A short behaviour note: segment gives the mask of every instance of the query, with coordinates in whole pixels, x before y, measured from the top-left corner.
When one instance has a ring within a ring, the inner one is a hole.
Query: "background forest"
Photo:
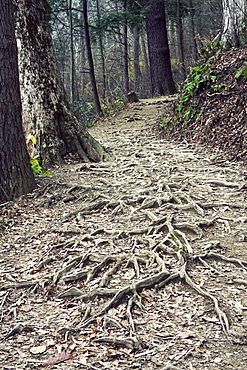
[[[103,112],[107,114],[117,108],[122,108],[126,92],[135,90],[140,98],[150,97],[152,93],[150,83],[150,77],[147,38],[145,20],[147,10],[142,1],[123,0],[119,1],[88,0],[87,5],[89,30],[96,82]],[[70,101],[79,115],[85,120],[91,120],[94,113],[94,108],[85,32],[83,13],[83,5],[85,7],[85,1],[79,0],[62,1],[58,0],[48,0],[47,5],[47,11],[56,53],[57,60],[65,87],[70,97]],[[209,51],[212,40],[219,34],[222,27],[222,0],[195,1],[189,0],[165,0],[166,23],[174,83],[179,87],[189,71],[189,67],[194,66],[201,57]]]

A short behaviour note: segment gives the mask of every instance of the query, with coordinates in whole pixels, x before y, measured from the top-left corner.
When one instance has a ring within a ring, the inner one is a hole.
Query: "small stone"
[[[47,348],[46,345],[41,345],[43,346],[33,347],[31,348],[30,351],[33,355],[41,354],[45,352]]]
[[[214,360],[215,363],[219,363],[222,362],[222,358],[218,357],[217,356]]]

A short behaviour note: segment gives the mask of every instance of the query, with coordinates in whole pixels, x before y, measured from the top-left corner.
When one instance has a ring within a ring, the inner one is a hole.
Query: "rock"
[[[137,102],[139,101],[138,97],[136,93],[132,91],[133,92],[129,92],[126,96],[130,104],[131,103]]]

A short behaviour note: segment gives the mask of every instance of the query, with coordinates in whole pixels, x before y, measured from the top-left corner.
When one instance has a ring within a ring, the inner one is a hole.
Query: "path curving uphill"
[[[154,128],[164,114],[164,110],[174,102],[172,97],[142,100],[90,129],[90,133],[110,151],[115,160],[104,163],[76,163],[72,161],[61,168],[52,170],[53,177],[43,179],[36,191],[13,205],[0,205],[1,250],[0,269],[0,302],[1,314],[0,362],[3,369],[35,369],[41,366],[50,366],[56,369],[201,369],[245,369],[247,345],[247,297],[245,292],[247,283],[247,171],[238,163],[216,163],[217,155],[205,148],[186,143],[171,142],[158,136]]]

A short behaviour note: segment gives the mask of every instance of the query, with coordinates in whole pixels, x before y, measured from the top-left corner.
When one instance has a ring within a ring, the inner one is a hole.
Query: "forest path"
[[[173,98],[143,100],[92,127],[90,131],[115,157],[114,161],[103,163],[70,163],[52,171],[53,178],[43,178],[38,189],[12,206],[1,207],[0,307],[2,328],[0,350],[1,369],[35,369],[44,365],[56,369],[191,369],[246,369],[247,347],[247,298],[246,294],[247,276],[247,259],[246,170],[237,163],[213,163],[216,154],[195,145],[173,142],[160,138],[153,128],[163,115],[166,105],[171,105]]]

